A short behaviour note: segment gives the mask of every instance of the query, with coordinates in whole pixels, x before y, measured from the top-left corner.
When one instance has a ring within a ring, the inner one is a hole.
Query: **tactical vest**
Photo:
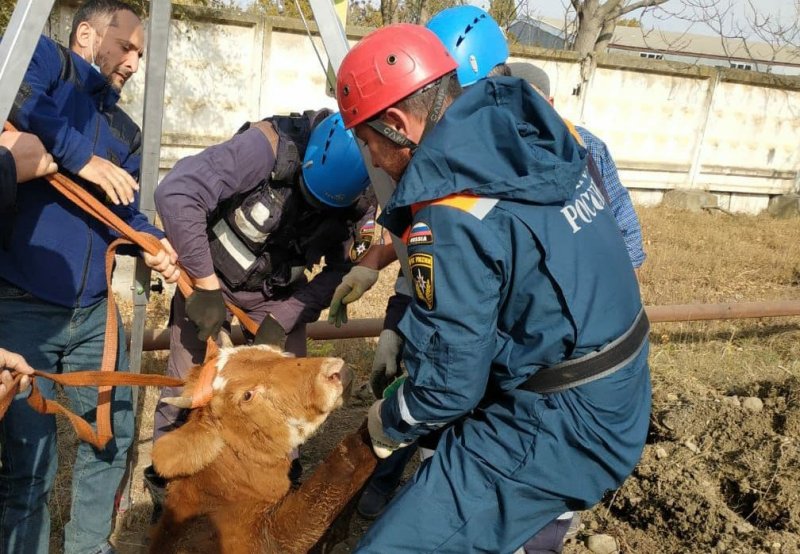
[[[305,269],[316,263],[329,251],[345,241],[352,235],[352,227],[366,212],[368,205],[361,201],[348,208],[319,210],[311,206],[300,190],[300,169],[312,126],[312,116],[320,112],[306,112],[302,115],[276,116],[264,120],[272,122],[280,137],[274,170],[253,188],[222,203],[213,216],[209,225],[209,242],[215,271],[232,291],[262,291],[269,297],[291,290],[292,285],[304,282]],[[245,124],[237,133],[244,132],[251,125]]]

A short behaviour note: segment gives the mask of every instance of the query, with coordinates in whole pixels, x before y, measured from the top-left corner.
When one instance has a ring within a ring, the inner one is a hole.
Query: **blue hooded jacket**
[[[125,170],[138,181],[141,158],[141,134],[139,128],[117,104],[119,97],[104,77],[79,56],[43,36],[38,43],[11,112],[10,120],[18,129],[36,134],[59,165],[59,170],[86,187],[100,198],[102,194],[97,187],[78,178],[76,174],[89,160],[93,154],[111,161]],[[0,248],[0,277],[43,300],[66,307],[87,307],[103,299],[107,291],[104,259],[106,248],[118,235],[76,207],[42,178],[20,186],[17,193],[15,219],[8,249]],[[132,206],[109,206],[112,211],[135,229],[163,238],[164,234],[150,223],[138,209],[138,193]]]
[[[481,80],[456,99],[436,126],[420,144],[382,215],[382,223],[399,236],[409,227],[409,257],[415,298],[398,328],[405,338],[404,362],[410,378],[381,408],[386,433],[397,441],[412,439],[469,413],[486,400],[486,391],[512,391],[539,369],[595,351],[622,335],[633,323],[642,307],[636,279],[614,216],[587,170],[587,151],[577,143],[553,108],[522,80],[511,78]],[[467,193],[455,202],[425,202]],[[643,400],[640,409],[649,409],[649,403]],[[646,365],[646,355],[636,363]]]

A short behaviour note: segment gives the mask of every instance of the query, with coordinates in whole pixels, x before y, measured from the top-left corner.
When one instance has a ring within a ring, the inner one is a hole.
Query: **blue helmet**
[[[457,75],[462,86],[468,86],[485,77],[496,65],[506,62],[509,55],[509,50],[505,35],[495,20],[484,10],[472,5],[463,5],[446,9],[435,15],[427,24],[427,28],[439,37],[458,64]]]
[[[302,169],[303,179],[306,190],[314,199],[329,207],[340,208],[350,206],[369,184],[368,174],[361,154],[352,131],[345,129],[339,112],[327,116],[313,129],[306,149]]]

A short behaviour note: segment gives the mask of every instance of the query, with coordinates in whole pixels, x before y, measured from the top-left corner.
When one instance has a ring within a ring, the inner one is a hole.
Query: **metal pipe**
[[[695,304],[652,306],[645,308],[651,323],[711,320],[742,319],[749,318],[796,316],[800,315],[800,301],[788,300],[775,301],[730,303],[712,304]]]
[[[755,302],[711,304],[693,304],[652,306],[645,308],[651,323],[738,319],[769,317],[800,316],[800,301],[785,301]],[[382,318],[351,320],[339,329],[323,321],[318,321],[307,325],[308,337],[315,340],[326,340],[377,337],[382,329]],[[148,351],[169,349],[169,329],[144,329],[143,349]],[[240,326],[233,326],[231,338],[234,344],[243,344],[244,337]]]

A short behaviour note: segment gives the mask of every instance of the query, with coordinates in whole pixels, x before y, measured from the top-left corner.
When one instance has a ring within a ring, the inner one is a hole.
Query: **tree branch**
[[[662,4],[669,0],[641,0],[631,4],[621,6],[617,15],[619,17],[626,14],[639,9],[644,8],[655,6]]]

